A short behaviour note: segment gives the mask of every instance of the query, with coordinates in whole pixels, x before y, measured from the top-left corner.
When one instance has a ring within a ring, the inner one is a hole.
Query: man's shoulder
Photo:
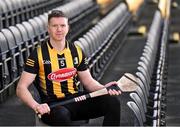
[[[42,48],[47,45],[47,41],[46,41],[39,43],[36,48],[38,48],[36,49]]]
[[[69,43],[69,46],[71,50],[72,48],[78,50],[80,49],[81,50],[80,46],[78,46],[78,45],[73,43]]]
[[[82,49],[78,44],[72,43],[72,46],[73,44],[76,49],[81,51]]]

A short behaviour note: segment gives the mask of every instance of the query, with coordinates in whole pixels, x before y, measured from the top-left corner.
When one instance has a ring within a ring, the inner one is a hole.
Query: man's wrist
[[[36,113],[37,111],[37,109],[40,104],[36,103],[38,104],[34,104],[32,107],[32,108]]]

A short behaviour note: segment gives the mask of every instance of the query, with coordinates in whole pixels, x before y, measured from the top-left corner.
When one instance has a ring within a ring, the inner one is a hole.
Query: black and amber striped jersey
[[[50,101],[59,98],[63,98],[78,92],[77,79],[77,71],[82,71],[87,70],[88,67],[86,58],[80,47],[71,43],[66,42],[66,47],[63,51],[58,51],[52,47],[51,43],[48,41],[38,46],[31,54],[28,58],[26,62],[24,70],[30,73],[37,74],[35,82],[39,89],[41,94],[42,97],[43,95],[43,100]]]

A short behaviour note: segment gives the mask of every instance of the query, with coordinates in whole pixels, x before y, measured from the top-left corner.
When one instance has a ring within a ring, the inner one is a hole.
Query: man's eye
[[[52,25],[52,27],[58,27],[58,25]]]

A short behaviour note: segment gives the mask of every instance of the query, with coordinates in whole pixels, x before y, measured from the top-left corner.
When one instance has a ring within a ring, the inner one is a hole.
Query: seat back
[[[134,126],[143,126],[143,119],[142,119],[140,110],[136,103],[132,101],[128,101],[127,104],[130,109],[134,112]]]
[[[18,65],[18,69],[19,75],[21,73],[23,68],[24,62],[25,60],[23,56],[27,55],[26,54],[26,51],[25,42],[23,42],[22,36],[18,28],[14,26],[10,26],[9,29],[12,33],[15,39],[16,43],[18,47],[19,56],[18,58],[19,64]]]
[[[24,43],[24,47],[25,53],[23,55],[24,60],[26,60],[29,55],[30,55],[30,51],[28,42],[29,40],[28,33],[23,24],[16,24],[17,29],[19,30],[22,37],[22,39]]]
[[[145,110],[143,106],[143,103],[141,99],[138,94],[137,94],[133,92],[134,93],[130,93],[130,96],[135,102],[139,108],[140,112],[143,122],[143,124],[146,120],[145,114]]]
[[[6,38],[2,32],[0,32],[0,38],[1,42],[0,47],[0,78],[1,82],[0,83],[0,90],[2,90],[4,88],[6,84],[10,83],[10,72],[8,68],[8,64],[10,63],[10,59],[9,52],[8,43],[6,39]]]
[[[18,75],[17,67],[18,65],[17,64],[19,63],[18,58],[19,57],[18,46],[17,47],[15,39],[12,33],[9,29],[2,29],[2,32],[6,38],[8,45],[8,47],[10,51],[11,64],[8,65],[9,70],[11,73],[10,72],[11,81],[12,81],[16,80],[14,79],[17,78],[19,74]]]

